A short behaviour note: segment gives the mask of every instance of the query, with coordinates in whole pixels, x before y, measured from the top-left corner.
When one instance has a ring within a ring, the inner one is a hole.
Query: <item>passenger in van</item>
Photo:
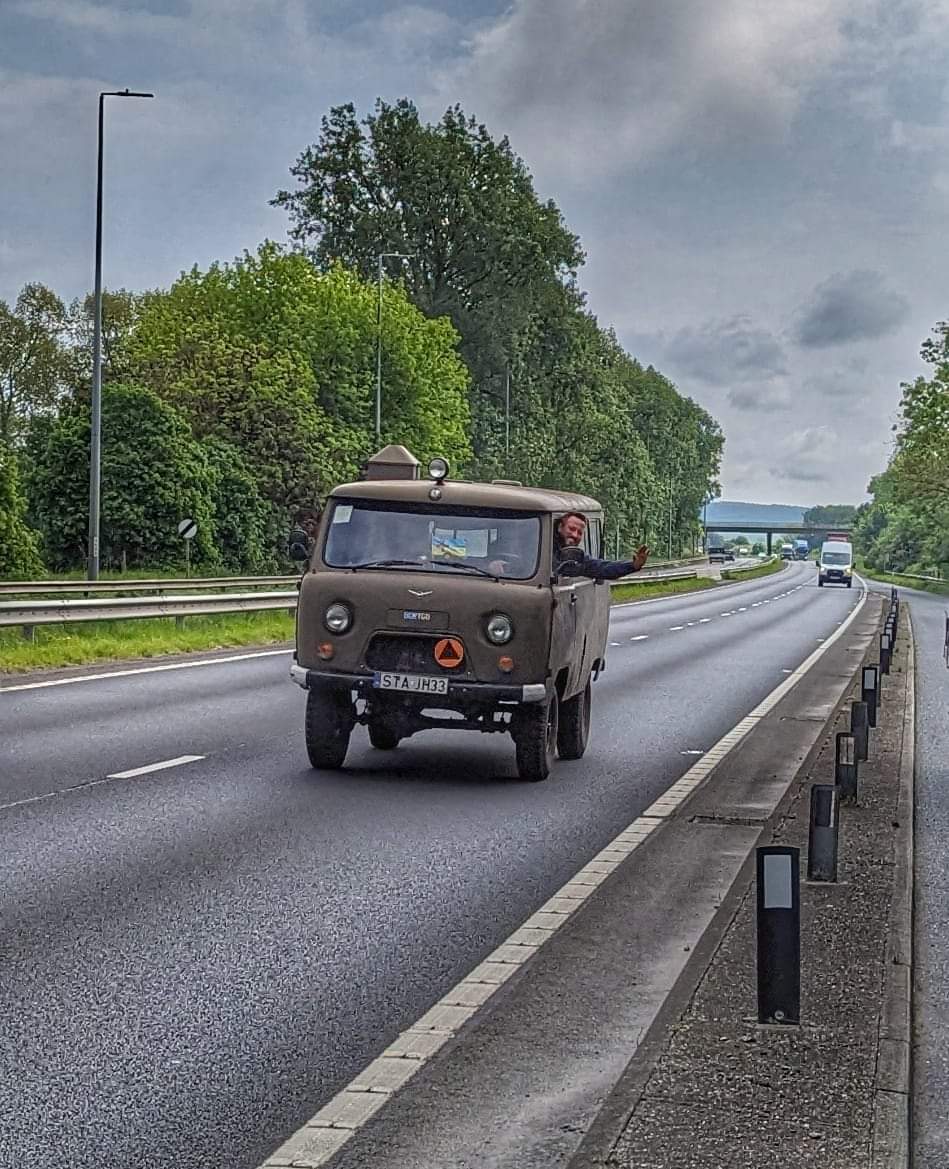
[[[591,557],[582,551],[581,545],[587,524],[586,517],[580,513],[568,513],[559,520],[555,535],[554,558],[554,569],[560,576],[582,576],[596,580],[615,580],[640,570],[645,564],[649,554],[649,547],[641,545],[630,560],[612,561]],[[565,549],[576,550],[569,559],[564,556]],[[576,557],[576,551],[580,551],[580,556]]]

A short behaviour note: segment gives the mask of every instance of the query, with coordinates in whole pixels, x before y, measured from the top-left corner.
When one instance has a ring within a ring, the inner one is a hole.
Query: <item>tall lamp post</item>
[[[387,258],[412,259],[416,255],[394,252],[378,253],[377,260],[377,278],[378,288],[377,311],[377,341],[376,374],[375,419],[375,434],[377,445],[381,440],[381,365],[382,361],[381,338],[382,312],[382,295],[384,270],[383,261]]]
[[[102,239],[104,99],[109,96],[139,98],[153,98],[153,93],[134,92],[127,89],[123,91],[100,92],[98,102],[98,140],[95,263],[93,362],[93,379],[92,383],[89,518],[88,580],[97,580],[99,571],[101,457],[101,345],[102,323]]]

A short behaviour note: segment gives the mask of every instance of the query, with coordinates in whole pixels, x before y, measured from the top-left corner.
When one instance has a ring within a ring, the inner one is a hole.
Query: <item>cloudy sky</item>
[[[97,93],[103,89],[154,89],[155,101],[112,101],[108,109],[105,283],[137,289],[168,285],[183,268],[229,259],[266,238],[286,239],[287,217],[267,205],[331,105],[352,100],[364,114],[376,98],[411,97],[432,120],[458,100],[497,136],[506,133],[535,176],[538,192],[557,201],[589,256],[582,278],[592,308],[640,360],[657,366],[722,422],[727,438],[723,477],[725,498],[804,504],[861,500],[869,476],[885,466],[901,383],[922,371],[918,346],[949,309],[944,247],[949,236],[949,0],[431,0],[402,4],[370,0],[0,0],[0,298],[11,301],[25,281],[40,280],[68,299],[92,287]]]

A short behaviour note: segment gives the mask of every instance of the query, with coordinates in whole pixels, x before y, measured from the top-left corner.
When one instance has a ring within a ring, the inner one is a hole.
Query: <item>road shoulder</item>
[[[914,712],[914,663],[911,631],[904,621],[869,762],[861,765],[859,803],[841,809],[839,883],[802,885],[802,1026],[760,1027],[756,1020],[754,852],[749,857],[717,915],[570,1164],[570,1169],[718,1169],[725,1166],[838,1166],[850,1169],[902,1169],[909,1163],[910,1007],[912,960]],[[834,782],[834,732],[849,727],[849,708],[841,705],[815,756],[807,761],[761,834],[759,843],[791,844],[801,848],[802,879],[805,875],[810,783]]]

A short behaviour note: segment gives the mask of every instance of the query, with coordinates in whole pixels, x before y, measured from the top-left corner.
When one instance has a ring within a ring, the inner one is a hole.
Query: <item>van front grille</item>
[[[375,671],[387,671],[430,674],[435,673],[456,676],[465,674],[465,662],[453,668],[447,669],[436,662],[434,650],[439,638],[423,635],[377,634],[371,639],[366,658],[366,666]]]

